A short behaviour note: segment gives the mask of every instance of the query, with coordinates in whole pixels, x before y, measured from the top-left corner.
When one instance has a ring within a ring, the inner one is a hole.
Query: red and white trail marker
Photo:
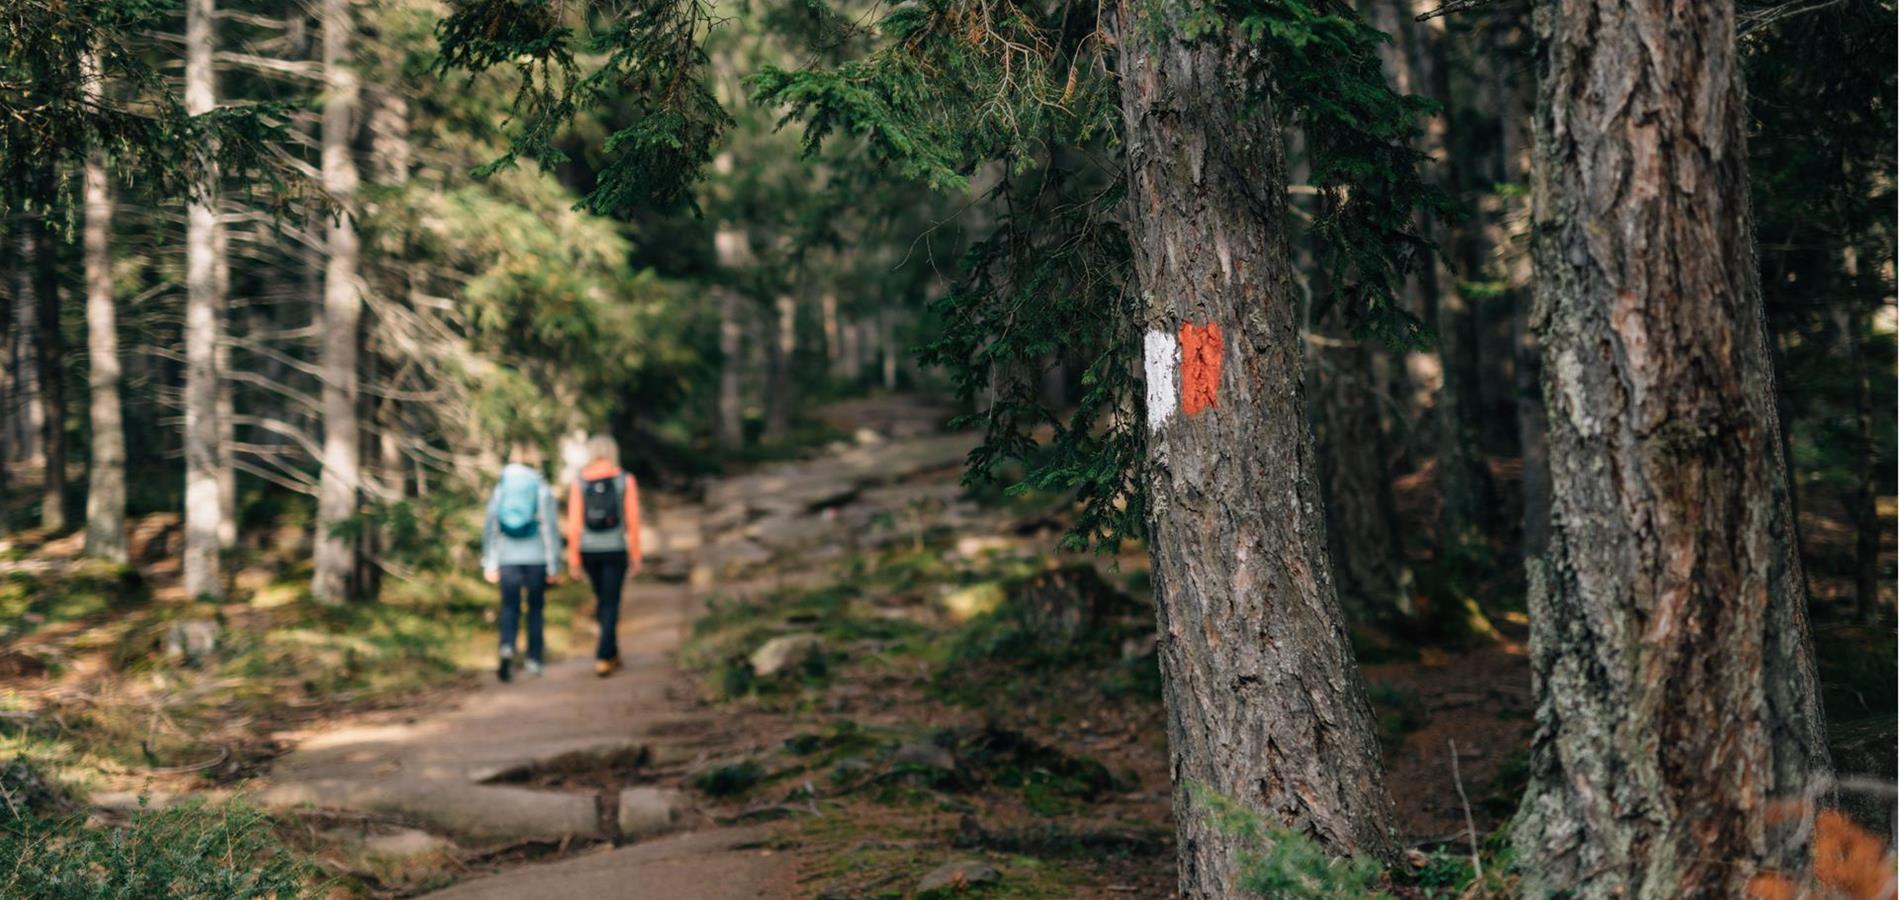
[[[1179,411],[1192,417],[1217,404],[1224,357],[1223,333],[1219,323],[1198,324],[1183,322],[1176,334],[1155,328],[1145,333],[1143,342],[1148,424],[1151,431],[1160,429]]]

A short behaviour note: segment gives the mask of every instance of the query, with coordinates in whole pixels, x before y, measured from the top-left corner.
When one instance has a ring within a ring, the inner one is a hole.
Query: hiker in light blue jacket
[[[523,594],[527,604],[527,640],[525,669],[532,675],[542,674],[544,657],[543,611],[546,587],[560,575],[562,554],[554,495],[539,471],[540,453],[533,445],[516,445],[488,501],[483,534],[482,566],[487,580],[500,586],[501,603],[498,678],[506,683],[511,677]]]

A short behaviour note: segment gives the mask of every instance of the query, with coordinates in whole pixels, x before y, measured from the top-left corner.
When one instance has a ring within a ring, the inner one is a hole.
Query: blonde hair
[[[617,466],[620,464],[619,447],[617,441],[610,435],[602,433],[597,433],[589,436],[586,447],[590,461],[597,460],[604,460],[612,463]]]

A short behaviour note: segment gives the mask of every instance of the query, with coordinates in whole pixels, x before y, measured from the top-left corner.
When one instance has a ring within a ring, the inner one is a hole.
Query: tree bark
[[[1533,567],[1531,656],[1540,703],[1531,780],[1514,833],[1525,895],[1640,898],[1737,897],[1760,866],[1799,863],[1799,846],[1771,832],[1763,818],[1769,802],[1823,789],[1829,770],[1808,634],[1806,594],[1792,522],[1756,261],[1732,5],[1568,0],[1538,9],[1540,85],[1533,192],[1538,303],[1553,493],[1548,563]]]
[[[789,432],[792,405],[794,401],[791,364],[796,351],[796,304],[791,294],[781,294],[775,299],[772,334],[769,348],[765,390],[765,415],[763,438],[767,441],[782,441]]]
[[[1244,844],[1211,808],[1211,794],[1223,797],[1271,826],[1307,832],[1333,853],[1391,857],[1390,813],[1373,727],[1333,586],[1313,441],[1303,408],[1303,353],[1284,223],[1286,168],[1277,113],[1266,101],[1251,101],[1240,73],[1249,50],[1241,39],[1183,42],[1153,4],[1120,5],[1122,105],[1130,180],[1131,243],[1144,312],[1148,440],[1148,529],[1160,633],[1159,653],[1167,706],[1182,895],[1191,898],[1239,896]]]
[[[62,533],[68,529],[65,501],[67,483],[66,396],[62,365],[66,358],[65,342],[60,320],[59,241],[46,218],[41,218],[37,255],[33,260],[35,287],[34,327],[36,377],[41,409],[40,427],[43,464],[41,527],[48,533]],[[49,167],[45,178],[47,202],[45,216],[52,216],[52,173]]]
[[[85,546],[86,554],[122,563],[128,560],[125,520],[126,510],[126,454],[120,394],[121,368],[112,281],[110,236],[114,203],[103,154],[95,149],[87,158],[84,169],[85,222],[83,232],[89,372],[90,459],[88,469]],[[103,95],[102,74],[96,52],[89,56],[84,76],[87,93],[95,97]]]
[[[358,416],[358,365],[362,303],[358,282],[359,245],[354,216],[358,173],[352,150],[354,119],[358,98],[358,79],[352,67],[353,20],[349,0],[322,0],[324,96],[322,123],[322,173],[324,188],[340,209],[327,228],[324,281],[323,336],[320,358],[322,376],[323,456],[319,489],[313,596],[321,603],[340,604],[354,597],[357,541],[334,532],[357,513],[361,481]]]
[[[727,285],[720,288],[720,327],[719,336],[720,366],[715,427],[715,439],[718,446],[727,451],[738,450],[744,443],[743,373],[744,323],[748,312],[746,299],[735,286]],[[750,252],[745,232],[734,229],[722,229],[715,234],[715,248],[719,266],[730,276],[750,261]]]
[[[182,563],[185,591],[190,597],[223,597],[219,554],[223,512],[222,490],[219,478],[219,434],[217,399],[219,375],[216,364],[223,300],[218,291],[215,257],[216,191],[211,196],[189,205],[187,212],[187,272],[184,454],[185,458],[185,543]],[[186,110],[194,116],[210,112],[216,104],[213,67],[215,0],[187,0],[185,94]]]

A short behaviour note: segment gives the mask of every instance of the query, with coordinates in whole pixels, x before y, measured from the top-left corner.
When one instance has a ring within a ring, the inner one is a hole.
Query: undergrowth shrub
[[[0,896],[76,900],[112,898],[201,898],[212,900],[256,898],[290,898],[316,895],[312,869],[279,840],[267,815],[237,800],[214,805],[193,799],[161,810],[139,810],[125,827],[93,827],[77,816],[48,819],[25,817],[0,830]]]
[[[1191,787],[1195,800],[1212,808],[1217,828],[1242,842],[1240,884],[1244,890],[1263,897],[1311,900],[1361,900],[1390,897],[1381,890],[1381,868],[1374,860],[1331,857],[1317,842],[1293,830],[1270,827],[1259,817],[1216,792],[1198,784]]]

